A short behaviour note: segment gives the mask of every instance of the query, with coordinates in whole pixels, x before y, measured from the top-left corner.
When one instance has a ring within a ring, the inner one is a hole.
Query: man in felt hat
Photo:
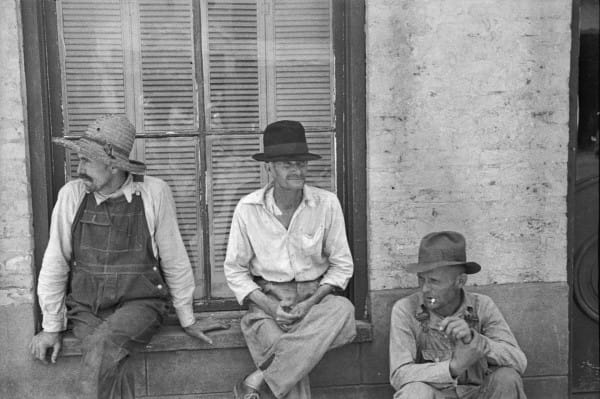
[[[525,398],[520,374],[524,372],[527,361],[510,329],[499,310],[488,296],[464,291],[467,275],[479,272],[481,268],[477,263],[466,261],[466,246],[464,237],[457,232],[443,231],[428,234],[422,239],[419,250],[418,263],[408,265],[407,272],[417,273],[420,291],[396,302],[392,308],[390,335],[390,381],[396,392],[394,398],[436,399],[449,398],[467,398],[498,399]]]
[[[250,308],[241,321],[241,328],[257,369],[233,387],[236,399],[259,398],[261,391],[269,389],[276,398],[310,398],[309,373],[328,350],[351,342],[356,334],[353,305],[346,297],[334,295],[345,289],[353,273],[353,263],[346,236],[343,215],[338,199],[333,193],[306,184],[307,162],[321,157],[308,151],[303,125],[295,121],[278,121],[267,126],[263,136],[264,152],[252,156],[256,160],[265,162],[272,182],[266,186],[242,198],[235,209],[231,226],[224,269],[228,284],[240,303],[248,302]]]
[[[195,320],[192,307],[194,283],[191,266],[178,227],[174,202],[168,185],[160,179],[144,176],[145,164],[128,159],[135,137],[135,129],[125,116],[106,115],[93,122],[78,142],[58,138],[55,142],[77,152],[79,157],[78,178],[67,183],[60,191],[52,215],[49,240],[44,256],[38,282],[38,297],[43,316],[42,331],[32,338],[31,347],[32,355],[46,363],[47,349],[52,349],[50,360],[55,363],[61,347],[62,332],[70,325],[74,334],[82,342],[81,383],[73,394],[77,398],[134,398],[133,374],[126,362],[131,352],[142,349],[157,331],[165,316],[171,299],[181,325],[189,335],[211,343],[205,332],[228,327],[214,319]]]

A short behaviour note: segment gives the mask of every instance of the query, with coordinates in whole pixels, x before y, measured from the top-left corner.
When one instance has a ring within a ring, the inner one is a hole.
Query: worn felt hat
[[[135,128],[125,116],[121,115],[105,115],[100,117],[90,124],[79,140],[71,140],[63,138],[57,138],[53,140],[56,143],[70,149],[91,159],[102,161],[107,165],[136,174],[143,174],[146,169],[145,164],[134,160],[130,160],[129,158],[135,139]]]
[[[263,144],[264,152],[255,154],[251,157],[258,161],[271,162],[275,161],[306,160],[306,161],[320,159],[320,155],[309,153],[304,128],[300,122],[288,120],[283,120],[269,124],[264,131],[263,136]]]
[[[466,245],[465,238],[460,233],[452,231],[444,231],[440,232],[434,232],[427,235],[421,240],[418,257],[418,262],[410,264],[405,267],[407,271],[413,273],[425,272],[443,266],[456,266],[460,265],[464,266],[466,274],[473,274],[481,271],[481,266],[474,262],[467,262],[466,257]]]

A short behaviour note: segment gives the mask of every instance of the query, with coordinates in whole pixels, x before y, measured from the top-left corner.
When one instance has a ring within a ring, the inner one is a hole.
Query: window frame
[[[365,0],[333,0],[333,23],[336,97],[335,110],[337,138],[336,145],[337,192],[344,212],[348,237],[355,265],[355,272],[347,291],[349,297],[355,305],[357,320],[368,320],[367,296],[368,292],[366,190],[366,102],[365,67]],[[54,0],[22,0],[21,8],[24,48],[23,55],[26,85],[27,107],[27,125],[29,146],[34,248],[33,277],[37,287],[37,278],[48,239],[51,214],[59,190],[65,182],[64,164],[53,160],[65,158],[62,147],[52,145],[52,138],[63,136],[61,75],[59,58],[56,4]],[[195,301],[195,311],[214,311],[240,309],[234,299]],[[34,310],[39,331],[41,323],[41,316],[36,294]],[[194,25],[199,19],[199,8],[196,0],[194,6]],[[206,220],[206,203],[199,215]],[[195,46],[201,48],[200,37],[196,34]],[[202,152],[205,148],[204,140],[200,140]],[[203,234],[206,246],[207,234]]]

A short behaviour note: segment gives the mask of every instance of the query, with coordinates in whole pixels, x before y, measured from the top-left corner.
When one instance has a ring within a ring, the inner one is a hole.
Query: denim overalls
[[[417,338],[417,363],[436,362],[446,361],[451,359],[455,342],[438,329],[439,323],[444,319],[431,312],[422,304],[420,309],[415,312],[415,317],[420,323],[420,331]],[[459,376],[457,390],[459,397],[463,396],[461,391],[468,391],[477,387],[481,386],[488,372],[488,365],[486,359],[482,358]],[[470,327],[479,333],[481,333],[480,321],[476,311],[477,307],[477,299],[473,298],[475,302],[462,307],[462,311],[459,311],[458,316],[464,319]]]
[[[130,202],[123,196],[108,199],[97,206],[93,193],[86,194],[76,214],[72,227],[72,245],[73,251],[69,287],[70,291],[67,298],[68,318],[75,336],[82,340],[82,392],[78,392],[78,397],[119,398],[134,398],[133,374],[124,366],[129,353],[143,348],[157,331],[167,310],[169,296],[168,289],[162,277],[159,262],[154,255],[141,195],[137,191]]]

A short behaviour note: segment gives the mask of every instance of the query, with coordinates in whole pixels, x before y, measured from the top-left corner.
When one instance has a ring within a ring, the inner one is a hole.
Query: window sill
[[[238,316],[233,318],[219,317],[220,320],[227,321],[230,325],[230,329],[211,332],[209,334],[213,341],[213,346],[189,336],[178,325],[164,325],[142,352],[146,353],[159,352],[166,352],[188,350],[201,350],[245,348],[246,344],[240,328],[240,317]],[[69,331],[63,335],[63,344],[61,352],[61,356],[77,356],[81,355],[80,341],[73,336],[72,332]],[[352,343],[360,343],[371,342],[373,338],[372,326],[369,322],[357,320],[357,336]]]

